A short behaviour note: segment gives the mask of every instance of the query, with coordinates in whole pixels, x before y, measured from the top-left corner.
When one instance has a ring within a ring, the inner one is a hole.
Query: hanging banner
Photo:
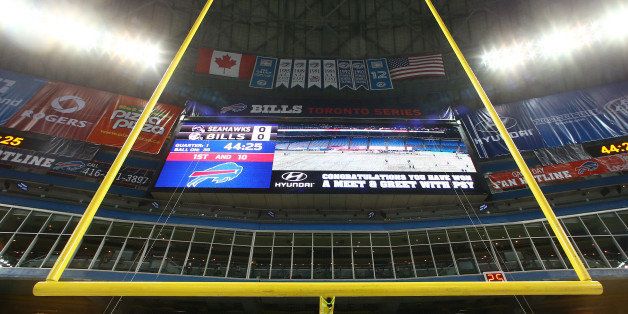
[[[339,89],[341,90],[345,88],[355,89],[354,86],[354,82],[352,68],[350,60],[338,60],[338,79]]]
[[[124,143],[137,121],[147,102],[146,100],[125,96],[119,96],[115,101],[111,103],[107,110],[88,137],[88,140],[94,143],[110,146],[121,147]],[[157,154],[165,142],[172,127],[179,117],[182,110],[182,108],[166,104],[158,103],[152,112],[133,147],[133,150],[153,154]]]
[[[292,60],[290,59],[280,59],[278,68],[276,81],[275,86],[276,87],[285,86],[283,87],[289,88],[290,86],[290,80],[292,69]]]
[[[110,163],[98,161],[67,158],[48,154],[40,152],[35,152],[12,147],[0,146],[0,164],[26,167],[36,169],[46,169],[53,174],[60,174],[92,178],[103,178],[111,165]],[[115,178],[114,184],[135,187],[149,187],[154,176],[154,170],[136,168],[123,166]]]
[[[243,79],[250,79],[255,61],[255,56],[246,54],[227,52],[204,48],[200,48],[195,72],[199,73],[238,78]]]
[[[355,90],[359,90],[360,88],[364,88],[365,90],[369,90],[369,84],[368,75],[366,69],[365,64],[363,60],[353,60],[351,61],[353,76],[354,80]]]
[[[377,104],[365,105],[360,103],[352,104],[318,104],[318,102],[308,103],[275,102],[265,103],[260,102],[256,103],[248,103],[240,102],[228,105],[214,105],[204,104],[194,101],[188,101],[184,113],[185,117],[221,117],[229,116],[234,117],[240,116],[253,117],[263,117],[267,116],[284,117],[347,117],[364,118],[368,117],[377,118],[389,118],[455,120],[456,118],[451,108],[435,108],[431,106],[422,107],[415,104],[389,106],[385,104]],[[422,112],[424,108],[428,112]]]
[[[321,70],[321,60],[308,60],[308,80],[307,84],[308,88],[312,87],[316,87],[321,88],[322,86],[321,79],[322,81]]]
[[[372,90],[381,90],[392,89],[393,87],[388,68],[387,63],[385,57],[380,59],[369,59],[366,61],[369,74],[370,88]]]
[[[334,60],[323,60],[323,74],[324,88],[331,87],[338,88],[337,76],[336,61]]]
[[[0,125],[4,125],[10,118],[28,102],[31,98],[36,93],[45,85],[47,81],[33,77],[7,71],[0,70]]]
[[[621,154],[619,155],[607,156],[542,167],[536,167],[531,169],[536,181],[540,184],[566,182],[584,178],[589,176],[605,174],[624,171],[628,170],[628,154]],[[524,179],[519,171],[505,171],[487,175],[490,187],[493,192],[500,192],[525,188],[526,184]]]
[[[549,148],[572,144],[578,144],[628,135],[628,81],[617,84],[564,93],[498,106],[496,109],[514,140],[520,150],[533,150],[541,148]],[[463,116],[462,120],[481,158],[487,158],[508,154],[506,146],[498,134],[486,111],[482,109]]]
[[[55,82],[46,85],[19,111],[7,122],[6,126],[15,129],[80,140],[85,140],[98,120],[99,120],[107,106],[116,96],[110,93],[69,84]]]
[[[306,68],[307,60],[294,60],[294,64],[292,76],[292,79],[290,87],[300,87],[305,88]]]
[[[258,56],[255,65],[249,86],[254,88],[271,89],[273,88],[276,69],[277,59],[275,58],[262,57]]]

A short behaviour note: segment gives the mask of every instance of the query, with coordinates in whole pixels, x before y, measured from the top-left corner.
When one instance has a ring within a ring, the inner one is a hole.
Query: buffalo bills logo
[[[227,182],[232,180],[236,178],[242,173],[243,167],[235,163],[231,162],[220,164],[208,169],[200,171],[195,171],[189,176],[190,180],[187,184],[187,187],[194,187],[208,179],[212,179],[212,182],[217,184]]]
[[[54,165],[52,169],[55,170],[76,171],[77,171],[85,167],[85,163],[82,161],[69,161],[65,162],[58,162]]]
[[[578,174],[581,175],[585,173],[590,171],[594,171],[598,169],[599,164],[597,162],[593,161],[587,161],[580,166],[576,168]]]
[[[222,107],[220,111],[221,114],[224,114],[230,112],[239,112],[245,110],[247,107],[247,105],[240,103],[236,104],[235,104],[228,106]]]

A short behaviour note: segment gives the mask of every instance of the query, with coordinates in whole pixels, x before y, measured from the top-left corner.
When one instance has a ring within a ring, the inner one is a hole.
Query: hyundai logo
[[[493,121],[489,119],[490,120],[478,122],[475,126],[476,130],[480,132],[494,133],[498,133],[498,130],[496,126],[493,122]],[[513,118],[507,117],[501,117],[501,119],[505,127],[509,130],[513,128],[517,125],[517,120]]]
[[[281,177],[286,181],[295,182],[299,182],[304,180],[307,179],[307,175],[305,173],[299,172],[287,172],[281,175]]]

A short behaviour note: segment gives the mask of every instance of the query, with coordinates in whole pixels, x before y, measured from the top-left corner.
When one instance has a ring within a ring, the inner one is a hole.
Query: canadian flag
[[[200,73],[224,76],[240,78],[241,79],[250,79],[255,63],[256,57],[252,55],[220,51],[206,48],[200,48],[195,72]]]

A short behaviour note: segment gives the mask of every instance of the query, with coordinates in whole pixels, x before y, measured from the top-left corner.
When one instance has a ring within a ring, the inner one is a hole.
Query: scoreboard
[[[271,141],[276,135],[277,125],[257,125],[183,124],[171,149],[156,185],[158,187],[223,188],[269,188],[274,154],[275,143]]]
[[[183,121],[172,145],[155,187],[156,191],[183,188],[187,191],[210,192],[223,191],[285,193],[395,193],[452,194],[461,189],[470,193],[479,192],[476,184],[478,180],[474,165],[457,128],[449,125],[424,127],[408,124],[397,125],[311,124],[253,122],[233,123]]]

